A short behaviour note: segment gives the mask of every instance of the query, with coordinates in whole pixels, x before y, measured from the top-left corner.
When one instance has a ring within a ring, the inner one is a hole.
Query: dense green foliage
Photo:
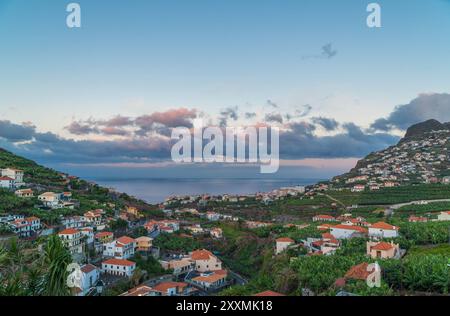
[[[47,296],[54,295],[70,295],[70,289],[67,285],[67,278],[69,274],[67,267],[72,261],[70,254],[63,246],[60,240],[57,236],[53,236],[46,242],[44,252],[39,251],[30,244],[23,242],[19,242],[14,238],[10,239],[6,245],[0,246],[0,295],[17,296],[22,296],[33,295],[31,296],[43,295]]]
[[[350,192],[350,190],[336,191],[328,191],[327,193],[331,196],[342,202],[347,206],[356,205],[380,205],[404,203],[412,201],[446,199],[450,199],[450,185],[434,184],[421,184],[419,185],[413,185],[388,188],[383,188],[376,191]]]
[[[149,277],[159,276],[160,275],[167,274],[168,272],[164,270],[158,260],[157,260],[152,256],[151,255],[147,256],[143,256],[139,254],[136,254],[131,260],[135,262],[137,267],[146,272],[146,276]]]
[[[153,245],[165,250],[165,251],[169,251],[188,252],[197,249],[201,248],[201,244],[192,238],[179,236],[180,235],[172,234],[162,233],[153,241]]]

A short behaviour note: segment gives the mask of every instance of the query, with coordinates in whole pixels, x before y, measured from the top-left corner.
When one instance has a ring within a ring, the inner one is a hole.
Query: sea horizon
[[[278,179],[258,178],[175,178],[169,177],[165,178],[157,177],[159,178],[137,177],[131,178],[109,177],[88,177],[86,180],[92,181],[103,187],[111,188],[115,190],[138,198],[148,203],[154,204],[163,202],[168,196],[196,195],[205,194],[213,195],[232,194],[254,194],[260,192],[268,192],[282,187],[293,186],[307,186],[326,179],[296,178],[289,179],[285,178]]]

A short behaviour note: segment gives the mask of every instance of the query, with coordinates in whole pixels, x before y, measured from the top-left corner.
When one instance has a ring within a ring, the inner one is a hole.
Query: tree
[[[58,236],[52,235],[49,239],[45,249],[44,257],[47,270],[44,277],[43,294],[47,296],[66,296],[70,295],[70,290],[66,283],[69,275],[67,268],[72,261],[70,253],[64,246],[62,242]]]

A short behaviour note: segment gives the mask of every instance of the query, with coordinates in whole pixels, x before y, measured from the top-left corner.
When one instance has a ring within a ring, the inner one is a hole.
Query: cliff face
[[[436,120],[432,119],[424,122],[423,122],[413,125],[407,129],[404,139],[407,139],[413,137],[419,137],[424,135],[425,133],[435,131],[446,130],[450,130],[450,122],[448,123],[441,123]]]

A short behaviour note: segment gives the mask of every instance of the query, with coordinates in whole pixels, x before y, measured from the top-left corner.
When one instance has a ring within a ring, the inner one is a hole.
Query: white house
[[[75,216],[68,217],[64,218],[61,222],[63,226],[64,225],[65,228],[81,228],[86,226],[86,219],[82,216],[75,215]]]
[[[108,257],[112,257],[118,259],[127,259],[133,256],[135,252],[136,244],[135,239],[125,236],[123,236],[109,243],[104,244],[103,249],[103,256]]]
[[[99,209],[98,211],[89,211],[85,213],[84,212],[84,217],[86,220],[86,222],[95,226],[99,226],[101,224],[102,220],[102,214]]]
[[[388,238],[393,238],[398,237],[398,233],[399,227],[388,224],[384,222],[378,222],[369,226],[369,237]]]
[[[83,252],[83,244],[81,238],[82,238],[82,234],[80,230],[72,228],[70,228],[59,232],[58,235],[61,239],[63,243],[69,250],[72,255],[82,254]]]
[[[41,228],[41,223],[39,218],[35,217],[29,217],[27,218],[18,218],[13,221],[9,223],[9,225],[13,232],[19,236],[20,237],[24,238],[32,236],[35,233]]]
[[[367,235],[367,229],[364,228],[360,226],[352,225],[346,225],[340,224],[331,227],[331,234],[337,239],[345,239],[354,237],[358,237]]]
[[[61,194],[59,194],[52,192],[46,192],[38,196],[38,200],[42,202],[44,205],[44,206],[52,208],[58,208],[60,204]]]
[[[326,222],[335,222],[336,220],[336,218],[330,215],[316,215],[312,218],[313,220],[313,222],[323,221]]]
[[[193,260],[189,257],[183,257],[181,258],[174,259],[167,261],[160,261],[161,266],[166,270],[172,269],[174,275],[182,274],[187,273],[194,270],[195,268],[195,261]]]
[[[136,263],[133,262],[128,260],[122,259],[115,259],[113,258],[102,262],[102,272],[108,274],[118,276],[122,276],[131,277],[136,267]]]
[[[33,193],[32,189],[20,189],[15,191],[15,195],[18,197],[24,198],[28,198],[33,197]]]
[[[443,211],[445,212],[441,212],[438,216],[438,221],[450,221],[450,211]]]
[[[295,241],[290,238],[280,238],[276,239],[276,250],[275,252],[277,255],[281,253],[287,249],[290,246],[296,243],[295,242]]]
[[[206,214],[206,218],[210,221],[216,221],[220,220],[220,216],[221,217],[219,213],[211,212],[207,212]]]
[[[94,231],[92,227],[83,227],[85,228],[81,228],[80,230],[82,234],[85,239],[85,242],[89,245],[94,243]]]
[[[365,189],[365,185],[356,185],[350,190],[353,192],[363,192]]]
[[[15,186],[19,187],[25,185],[24,181],[23,180],[24,174],[23,170],[16,169],[12,168],[4,168],[6,169],[1,169],[1,176],[4,177],[8,177],[13,179],[15,183]]]
[[[190,253],[190,257],[195,263],[195,270],[199,272],[203,272],[212,271],[222,270],[222,262],[208,250],[202,249],[204,250],[196,250]]]
[[[218,239],[222,238],[223,236],[223,232],[221,228],[216,227],[216,228],[211,229],[210,232],[211,237]]]
[[[80,282],[78,285],[78,291],[77,296],[84,296],[94,287],[95,287],[100,278],[100,269],[95,266],[91,264],[86,264],[81,267],[81,277]]]
[[[15,183],[14,179],[11,178],[6,176],[1,176],[0,179],[0,187],[6,189],[13,189],[15,187]]]
[[[185,294],[187,287],[188,289],[188,284],[184,282],[175,282],[169,281],[171,282],[164,282],[160,283],[153,287],[153,289],[157,294],[157,296],[182,296],[184,292]]]
[[[192,282],[197,285],[207,290],[210,289],[217,289],[222,287],[226,285],[227,271],[225,270],[218,270],[218,271],[203,273],[199,276],[192,278]]]

